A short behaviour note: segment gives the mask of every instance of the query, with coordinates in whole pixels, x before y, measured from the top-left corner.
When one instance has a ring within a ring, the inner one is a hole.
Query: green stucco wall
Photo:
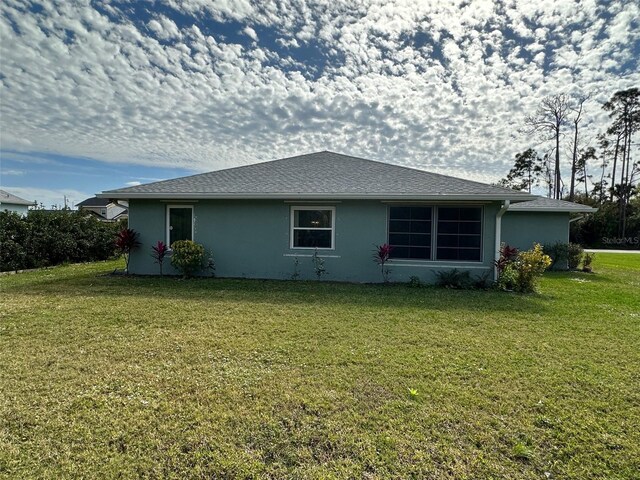
[[[550,245],[558,242],[567,243],[569,240],[569,213],[531,212],[522,212],[508,211],[503,215],[502,226],[502,241],[521,250],[526,250],[531,249],[534,243],[539,243],[543,245]]]
[[[315,279],[311,257],[313,250],[290,249],[290,207],[301,204],[281,201],[202,200],[197,202],[180,204],[193,205],[195,224],[194,240],[213,253],[216,265],[216,275],[222,277],[234,277],[290,279],[294,271],[294,257],[298,257],[300,279]],[[382,282],[381,270],[372,259],[374,246],[387,242],[388,205],[379,201],[344,201],[340,202],[319,202],[314,205],[333,205],[336,210],[335,250],[319,250],[328,273],[322,278],[328,280],[362,282]],[[498,202],[484,205],[483,236],[483,262],[392,261],[389,265],[391,281],[406,282],[410,276],[416,276],[425,282],[432,283],[435,279],[435,272],[440,270],[469,269],[475,277],[492,271],[496,213],[499,208]],[[130,271],[135,274],[158,274],[158,269],[150,255],[152,245],[159,240],[166,241],[166,208],[175,202],[130,200],[129,226],[140,233],[141,247],[131,254]],[[165,273],[176,273],[166,261]]]

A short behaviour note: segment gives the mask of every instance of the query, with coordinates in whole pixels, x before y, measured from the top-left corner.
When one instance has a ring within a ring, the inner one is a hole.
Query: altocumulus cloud
[[[321,149],[332,150],[484,180],[495,180],[508,169],[515,153],[531,144],[517,129],[543,96],[555,93],[592,93],[587,109],[593,135],[607,123],[599,105],[617,90],[639,85],[640,10],[636,2],[555,1],[517,2],[472,1],[451,3],[417,0],[348,2],[343,0],[258,2],[244,0],[127,2],[110,1],[60,2],[3,0],[0,4],[2,149],[15,151],[46,152],[92,158],[117,163],[176,166],[198,170],[210,170]]]

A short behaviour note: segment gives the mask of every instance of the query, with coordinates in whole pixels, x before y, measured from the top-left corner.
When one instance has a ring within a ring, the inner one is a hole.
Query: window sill
[[[430,267],[435,268],[464,268],[487,269],[493,268],[491,267],[493,266],[485,264],[481,261],[471,261],[449,260],[431,260],[409,259],[391,259],[385,264],[387,265],[397,267],[421,267],[426,268]]]

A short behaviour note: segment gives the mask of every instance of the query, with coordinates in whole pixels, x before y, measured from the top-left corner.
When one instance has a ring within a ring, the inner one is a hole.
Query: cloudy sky
[[[65,1],[61,2],[1,0],[0,5],[0,115],[1,185],[11,192],[49,204],[62,202],[63,194],[76,203],[97,191],[326,149],[483,181],[495,181],[509,170],[514,154],[537,142],[520,132],[525,114],[533,112],[542,97],[557,93],[591,93],[587,108],[589,137],[603,129],[607,119],[600,107],[615,91],[640,85],[640,8],[637,1],[607,2],[558,0],[471,1],[415,0],[287,0],[251,2],[247,0]]]

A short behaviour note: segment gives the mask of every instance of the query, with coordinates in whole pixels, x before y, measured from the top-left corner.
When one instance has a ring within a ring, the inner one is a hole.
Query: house
[[[4,190],[0,190],[0,211],[6,210],[12,212],[18,213],[20,215],[26,215],[28,211],[28,206],[36,206],[36,202],[27,200],[12,194]]]
[[[547,222],[556,215],[564,222],[546,241],[566,241],[569,217],[563,212],[534,210],[522,230],[507,228],[506,237],[502,235],[502,219],[510,209],[537,198],[531,194],[430,172],[325,151],[104,192],[97,197],[107,200],[127,200],[129,205],[129,225],[140,234],[141,248],[131,253],[130,272],[137,274],[156,274],[158,269],[149,253],[151,245],[161,240],[170,245],[177,240],[191,239],[202,244],[215,259],[217,276],[286,279],[298,274],[300,278],[314,278],[314,255],[321,259],[327,272],[323,278],[340,281],[382,282],[381,269],[371,258],[376,245],[388,243],[392,246],[392,258],[388,264],[390,281],[406,281],[413,275],[426,282],[434,282],[437,272],[456,268],[470,271],[475,277],[495,275],[494,263],[501,241],[512,237],[523,245],[541,240],[540,234],[548,231]],[[521,211],[507,221],[516,229]]]
[[[110,199],[104,198],[92,197],[81,202],[76,205],[79,210],[85,211],[96,216],[99,220],[107,222],[114,222],[120,219],[128,217],[128,207]]]

